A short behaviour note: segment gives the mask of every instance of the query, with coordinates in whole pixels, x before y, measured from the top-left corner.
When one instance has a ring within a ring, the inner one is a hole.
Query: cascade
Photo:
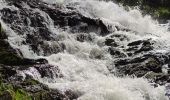
[[[127,11],[121,6],[111,1],[97,0],[25,0],[21,2],[13,0],[0,0],[0,22],[8,37],[7,40],[12,47],[20,51],[23,57],[32,59],[43,58],[47,60],[51,67],[41,66],[41,68],[37,68],[36,66],[22,70],[18,70],[18,75],[23,77],[30,76],[42,83],[48,85],[48,87],[62,91],[72,90],[79,96],[77,100],[168,100],[167,92],[166,88],[167,84],[166,80],[149,80],[148,77],[152,77],[150,73],[168,73],[169,60],[170,54],[170,40],[169,24],[162,25],[148,15],[143,16],[139,9],[130,9]],[[155,86],[152,84],[163,84]]]

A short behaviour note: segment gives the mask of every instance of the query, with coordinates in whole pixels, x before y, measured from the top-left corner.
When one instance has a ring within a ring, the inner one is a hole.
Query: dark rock
[[[128,48],[124,50],[129,54],[127,55],[132,56],[137,54],[140,53],[145,53],[153,50],[154,48],[153,44],[155,43],[150,39],[147,40],[139,40],[131,42],[127,44]]]
[[[162,85],[166,85],[165,84],[170,82],[170,79],[169,74],[159,73],[152,72],[148,72],[147,75],[146,73],[144,77],[151,80],[152,81],[153,81],[158,84]]]
[[[69,27],[70,32],[74,33],[81,32],[89,33],[91,32],[95,32],[98,34],[103,36],[109,34],[109,31],[110,32],[105,24],[99,19],[95,19],[86,17],[79,13],[73,8],[75,7],[60,7],[56,5],[50,5],[43,2],[39,0],[25,0],[21,1],[17,0],[7,0],[8,4],[12,6],[13,5],[18,8],[18,10],[6,8],[3,8],[0,12],[2,13],[2,17],[1,18],[13,31],[19,35],[26,35],[26,41],[21,42],[25,45],[29,45],[35,53],[39,55],[43,53],[45,56],[49,55],[53,53],[57,53],[63,51],[63,47],[59,44],[58,46],[49,45],[47,42],[55,41],[56,38],[47,25],[48,26],[53,23],[61,28],[66,29]],[[82,41],[84,41],[80,39],[85,39],[86,37],[82,36],[81,36],[77,38],[77,40]],[[29,7],[30,5],[30,9],[25,8],[24,6],[26,3]],[[91,39],[88,35],[87,37],[90,41]],[[40,11],[35,10],[38,8]],[[49,22],[52,18],[53,21]],[[53,38],[52,36],[51,34],[53,34]]]
[[[127,28],[123,28],[118,26],[115,26],[116,30],[119,31],[124,31],[128,32],[131,31],[131,30]]]
[[[0,52],[0,64],[11,65],[18,65],[22,64],[22,57],[21,59],[18,55],[11,52],[10,52],[3,50],[1,51]]]
[[[115,38],[119,40],[120,41],[129,41],[129,39],[126,35],[120,34],[114,34],[109,37],[114,38]]]
[[[56,90],[52,90],[49,92],[42,92],[44,91],[40,92],[39,92],[33,95],[33,99],[38,100],[36,99],[41,100],[73,100],[78,98],[78,95],[73,92],[69,90],[64,92],[64,93],[59,92],[61,91]]]
[[[44,55],[47,56],[52,54],[56,54],[60,52],[63,52],[65,49],[65,45],[56,41],[55,41],[48,43],[48,41],[43,41],[43,45],[40,46],[44,52]]]
[[[29,65],[42,64],[47,64],[49,62],[47,60],[42,58],[38,59],[31,59],[23,58],[21,64],[22,65]]]
[[[105,45],[110,46],[116,47],[119,46],[118,43],[116,43],[114,39],[106,39],[105,44]]]
[[[13,98],[10,92],[8,91],[4,91],[6,92],[2,92],[4,93],[0,95],[0,100],[13,100]]]
[[[134,46],[142,44],[142,43],[146,41],[140,40],[136,41],[135,41],[128,44],[128,46]]]
[[[49,8],[50,7],[43,6],[41,9],[47,13],[54,21],[54,24],[59,26],[63,28],[67,26],[69,26],[71,28],[71,32],[75,33],[76,32],[84,32],[88,33],[91,32],[95,32],[103,36],[108,34],[109,32],[109,30],[108,30],[106,25],[99,19],[94,19],[86,17],[78,13],[74,10],[69,8],[69,12],[62,12],[62,10]]]
[[[47,64],[49,62],[45,59],[41,58],[34,61],[38,64]]]
[[[77,40],[81,42],[88,41],[92,41],[93,39],[93,38],[90,34],[80,33],[82,34],[77,34]]]
[[[126,55],[120,50],[118,50],[114,48],[109,48],[108,50],[112,56],[122,58],[126,57]]]
[[[16,74],[17,73],[16,70],[9,66],[1,65],[0,66],[0,74],[1,74],[3,78],[7,79],[7,78],[12,76]]]
[[[115,62],[116,67],[120,73],[124,73],[126,75],[134,75],[138,77],[142,77],[143,76],[147,73],[149,72],[162,73],[162,65],[161,60],[158,60],[160,59],[156,57],[151,55],[143,55],[145,56],[129,59],[119,60]]]
[[[153,50],[153,44],[151,40],[150,39],[146,40],[140,40],[129,43],[127,46],[129,46],[128,50],[127,48],[126,51],[131,52],[133,52],[135,54],[139,53],[146,52]]]
[[[60,71],[58,67],[59,66],[54,66],[47,64],[43,65],[45,64],[41,65],[36,65],[34,66],[38,71],[41,75],[42,78],[46,77],[52,79],[59,78],[63,77],[63,76]]]

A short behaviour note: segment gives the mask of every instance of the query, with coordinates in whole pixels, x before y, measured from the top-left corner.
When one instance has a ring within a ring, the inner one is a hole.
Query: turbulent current
[[[46,48],[46,51],[40,47],[36,47],[39,49],[36,52],[32,50],[31,46],[23,41],[27,41],[26,38],[27,34],[32,34],[31,32],[35,31],[35,27],[29,27],[29,30],[25,30],[23,34],[13,30],[8,24],[7,24],[1,19],[2,26],[6,31],[8,35],[8,41],[12,47],[17,49],[21,51],[22,55],[27,58],[44,58],[48,60],[49,64],[56,66],[56,68],[52,68],[52,74],[62,74],[62,77],[55,77],[51,78],[45,77],[42,78],[39,72],[33,67],[23,71],[17,73],[23,75],[27,74],[31,75],[33,78],[43,83],[48,85],[50,88],[57,89],[61,91],[71,90],[78,94],[79,96],[78,100],[168,100],[167,96],[164,95],[166,94],[165,85],[156,87],[146,79],[144,77],[138,78],[134,76],[119,75],[115,66],[115,61],[119,59],[129,58],[136,56],[140,57],[142,55],[146,53],[144,52],[133,56],[129,56],[127,52],[123,51],[128,47],[128,43],[139,40],[150,40],[154,41],[153,48],[150,52],[158,52],[165,53],[170,50],[170,33],[168,30],[170,24],[160,24],[147,15],[143,16],[139,9],[133,9],[125,10],[122,6],[118,5],[112,1],[84,0],[42,0],[42,2],[45,2],[50,5],[48,6],[56,4],[58,7],[63,9],[63,11],[68,13],[70,9],[67,9],[67,7],[71,7],[78,13],[86,17],[94,19],[100,19],[107,27],[110,33],[103,35],[99,34],[101,30],[93,31],[87,33],[89,38],[80,41],[76,38],[81,34],[86,34],[86,32],[77,31],[71,32],[72,31],[67,25],[64,29],[54,24],[55,22],[50,16],[49,14],[37,8],[33,9],[33,12],[39,13],[39,15],[44,17],[44,25],[49,29],[52,34],[49,35],[55,39],[44,41],[54,49]],[[118,39],[114,39],[120,45],[115,48],[122,52],[123,56],[112,56],[108,50],[109,46],[105,45],[104,41],[109,38],[114,38],[113,35],[122,36],[126,38],[122,41]],[[0,9],[7,8],[11,9],[13,11],[18,10],[18,8],[12,5],[7,5],[6,0],[0,0]],[[55,48],[59,49],[60,45],[64,45],[64,49],[60,48],[59,52],[53,52]],[[23,4],[26,9],[31,9],[27,4]],[[27,20],[28,25],[31,25],[31,21]],[[81,23],[80,26],[84,26],[84,23]],[[95,29],[93,26],[89,30]],[[18,27],[24,27],[22,24]]]

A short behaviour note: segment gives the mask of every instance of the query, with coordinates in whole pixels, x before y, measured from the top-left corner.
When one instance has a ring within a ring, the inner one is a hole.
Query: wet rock
[[[73,100],[78,98],[78,95],[71,91],[70,90],[66,91],[63,93],[57,90],[52,90],[49,92],[45,92],[41,91],[43,92],[39,92],[35,94],[34,94],[33,98],[36,100],[38,99],[39,100]]]
[[[127,32],[132,31],[130,29],[118,26],[115,26],[116,30],[119,31],[125,31]]]
[[[2,92],[4,93],[0,95],[0,100],[13,100],[13,98],[10,92],[8,91],[4,91],[6,92]]]
[[[118,47],[119,46],[118,43],[116,43],[114,39],[106,39],[105,44],[105,45],[109,46]]]
[[[56,54],[60,52],[63,52],[65,50],[65,46],[63,44],[56,41],[51,42],[53,41],[48,42],[50,41],[43,41],[43,45],[40,46],[42,49],[45,56],[51,55],[52,54]]]
[[[140,40],[129,43],[130,44],[126,45],[130,47],[127,49],[126,50],[134,53],[135,54],[143,52],[145,52],[153,50],[153,44],[151,40],[150,39],[148,40]]]
[[[1,73],[2,77],[7,78],[12,76],[16,74],[17,73],[16,70],[9,66],[1,65],[0,66],[0,75]]]
[[[95,48],[91,50],[90,53],[90,58],[95,59],[101,59],[105,56],[104,55],[103,51],[96,48]]]
[[[45,41],[49,42],[54,41],[57,37],[56,38],[49,27],[52,24],[63,29],[64,30],[69,28],[70,32],[75,33],[85,32],[86,33],[96,32],[98,34],[103,36],[109,34],[109,31],[107,27],[103,22],[103,21],[99,19],[95,19],[86,17],[79,13],[72,7],[60,7],[56,5],[50,5],[43,2],[39,0],[26,0],[22,1],[16,0],[18,1],[12,0],[7,0],[8,4],[12,6],[13,4],[16,8],[17,9],[4,8],[0,11],[2,15],[1,19],[7,24],[8,24],[10,28],[14,30],[14,32],[18,34],[19,35],[26,35],[26,39],[21,42],[25,45],[29,45],[36,54],[41,55],[42,55],[42,53],[46,56],[51,54],[60,52],[63,50],[62,47],[59,47],[47,44]],[[88,36],[82,36],[82,35],[77,38],[77,40],[82,41],[86,40],[85,39],[85,38],[90,40],[92,39]],[[24,7],[26,4],[29,8]],[[48,47],[51,50],[47,50]],[[51,34],[53,34],[53,38],[52,36]],[[39,10],[36,9],[38,8]],[[47,52],[50,51],[52,52]]]
[[[77,41],[83,42],[88,41],[92,41],[93,39],[93,37],[89,34],[83,33],[79,33],[81,34],[77,34]]]
[[[148,72],[147,75],[146,73],[144,77],[151,80],[152,81],[156,83],[161,85],[165,85],[165,84],[170,82],[170,76],[169,78],[170,75],[169,74],[159,73],[152,72]]]
[[[48,64],[45,64],[41,65],[36,65],[34,66],[38,71],[43,79],[45,77],[52,79],[59,78],[63,77],[63,76],[60,71],[58,67],[59,66],[53,66]]]
[[[1,43],[4,44],[0,46],[0,64],[11,65],[18,65],[22,63],[22,59],[19,55],[18,57],[17,51],[11,48],[10,47],[7,42],[7,45],[6,42],[2,41],[4,42],[1,41],[0,45]],[[1,47],[2,46],[4,47]]]
[[[137,40],[139,41],[135,41],[128,44],[128,46],[134,46],[139,45],[143,43],[143,40]]]
[[[109,37],[111,38],[115,38],[119,40],[120,41],[129,41],[129,39],[126,35],[120,34],[114,34]]]
[[[126,60],[128,59],[120,60],[117,62],[116,63],[116,68],[121,72],[119,73],[123,73],[127,75],[134,75],[138,77],[142,77],[143,76],[147,73],[149,72],[162,73],[162,64],[157,58],[149,56],[145,56],[137,58]]]
[[[112,56],[122,58],[126,57],[126,56],[121,50],[117,50],[117,49],[111,47],[111,48],[108,49],[109,52]]]
[[[37,100],[70,100],[77,99],[79,96],[80,95],[70,90],[66,90],[65,92],[61,92],[57,90],[48,88],[49,87],[41,83],[36,80],[35,80],[31,77],[26,77],[24,80],[17,75],[17,72],[24,69],[17,68],[19,67],[23,68],[23,66],[10,66],[0,65],[0,74],[6,76],[1,76],[2,80],[1,78],[0,82],[1,80],[0,87],[1,88],[0,93],[1,91],[0,98],[2,100],[11,100],[16,99],[18,98],[17,95],[23,96],[19,98],[23,98],[31,98]],[[56,75],[53,73],[60,73],[58,67],[51,66],[49,65],[40,64],[38,65],[34,65],[30,66],[29,64],[29,67],[34,67],[38,70],[42,77],[42,78],[45,77],[51,78],[62,77],[61,74]],[[7,92],[4,90],[2,90],[2,89],[6,89],[9,91]],[[28,69],[28,65],[27,67],[25,70]],[[51,72],[54,71],[56,72]],[[1,83],[4,82],[6,83]],[[8,93],[9,92],[11,93]]]
[[[52,9],[48,7],[43,7],[42,10],[49,14],[50,17],[54,20],[54,24],[64,28],[65,26],[69,26],[71,30],[71,32],[75,33],[76,32],[84,32],[88,33],[93,32],[99,33],[101,35],[107,35],[109,32],[109,30],[108,30],[106,25],[99,19],[94,19],[86,17],[69,8],[69,12],[62,12],[62,10],[56,9]]]

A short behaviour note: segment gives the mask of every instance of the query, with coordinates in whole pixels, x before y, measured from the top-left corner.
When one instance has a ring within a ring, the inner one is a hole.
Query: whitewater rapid
[[[116,70],[113,63],[118,58],[114,58],[108,53],[106,45],[103,45],[103,40],[111,35],[103,36],[105,37],[100,36],[96,33],[90,33],[91,37],[93,37],[93,41],[80,42],[76,40],[76,35],[81,33],[71,34],[67,31],[62,30],[52,24],[52,19],[49,20],[49,26],[55,35],[60,36],[59,43],[65,44],[66,50],[60,53],[49,55],[51,56],[39,56],[32,51],[28,45],[21,44],[21,40],[25,40],[24,35],[18,35],[11,29],[1,20],[2,26],[7,32],[9,37],[8,40],[13,47],[21,50],[24,56],[28,58],[37,58],[42,57],[47,59],[51,65],[59,66],[58,67],[64,77],[51,79],[45,78],[41,78],[37,70],[33,68],[24,71],[21,73],[26,73],[32,75],[36,79],[43,83],[48,85],[51,88],[58,89],[62,91],[71,90],[75,92],[81,96],[77,100],[168,100],[168,97],[165,96],[165,86],[159,86],[155,88],[147,79],[127,76],[121,77],[116,76]],[[139,10],[136,9],[127,11],[123,9],[123,7],[111,2],[92,0],[43,0],[43,1],[51,4],[58,3],[63,6],[69,5],[74,7],[78,11],[85,16],[92,18],[98,18],[102,20],[106,25],[118,26],[129,29],[135,31],[133,32],[119,31],[112,27],[113,33],[111,34],[120,34],[125,35],[130,39],[129,41],[139,40],[152,38],[153,40],[157,41],[157,45],[155,45],[155,51],[159,51],[163,52],[161,48],[169,46],[170,42],[169,37],[170,39],[170,32],[167,31],[169,26],[167,25],[161,26],[158,22],[154,20],[149,16],[142,16]],[[112,68],[114,74],[110,73],[108,68]],[[100,54],[101,59],[94,58]],[[123,44],[127,44],[127,40],[120,43]],[[10,9],[16,9],[15,7],[11,6]],[[2,9],[5,5],[1,6],[0,4],[0,9]],[[41,14],[45,14],[43,12],[39,11]]]

